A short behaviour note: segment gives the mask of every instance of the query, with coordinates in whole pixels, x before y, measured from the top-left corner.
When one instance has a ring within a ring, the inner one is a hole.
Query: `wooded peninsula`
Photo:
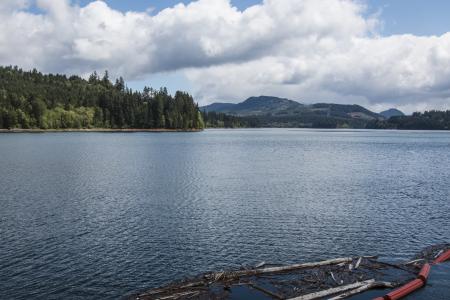
[[[93,129],[97,128],[106,129],[156,129],[179,130],[194,130],[203,129],[204,125],[198,106],[194,101],[192,96],[187,93],[178,91],[172,97],[165,87],[157,90],[145,86],[142,92],[134,91],[126,87],[124,80],[120,78],[112,83],[106,70],[102,78],[95,72],[86,80],[78,76],[55,75],[51,74],[45,75],[36,70],[30,71],[24,71],[16,67],[0,67],[0,128],[9,129]]]

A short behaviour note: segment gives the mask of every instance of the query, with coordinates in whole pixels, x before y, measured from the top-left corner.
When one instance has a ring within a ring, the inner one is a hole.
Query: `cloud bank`
[[[139,79],[160,72],[184,72],[193,87],[194,94],[202,104],[218,101],[239,101],[249,96],[264,94],[288,97],[305,102],[323,102],[356,103],[378,109],[396,106],[408,111],[436,108],[450,108],[450,33],[439,36],[421,36],[407,35],[381,36],[377,31],[382,22],[375,16],[368,16],[363,2],[355,0],[266,0],[243,11],[233,7],[229,0],[200,0],[187,5],[180,4],[152,15],[146,12],[119,12],[101,1],[94,1],[82,8],[67,0],[1,0],[0,5],[0,65],[18,65],[24,68],[37,68],[45,72],[61,72],[85,75],[93,70],[109,69],[112,74],[125,76],[128,80]],[[38,12],[28,9],[32,5],[37,6]]]

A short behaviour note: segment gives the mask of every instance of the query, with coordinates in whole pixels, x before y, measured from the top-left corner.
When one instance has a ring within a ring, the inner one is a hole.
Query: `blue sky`
[[[450,9],[450,1],[446,0],[370,0],[368,4],[374,12],[380,8],[382,12],[381,17],[385,24],[384,34],[398,34],[409,33],[417,35],[440,35],[448,31],[450,27],[450,19],[449,15]]]
[[[135,0],[131,1],[117,0],[106,0],[109,6],[122,11],[127,11],[131,10],[140,11],[144,11],[150,7],[154,7],[157,11],[165,8],[173,6],[179,3],[184,3],[186,4],[193,1],[183,0]],[[233,0],[231,3],[240,9],[244,9],[249,6],[260,3],[260,1],[252,0]],[[93,0],[74,0],[81,5],[87,4]]]

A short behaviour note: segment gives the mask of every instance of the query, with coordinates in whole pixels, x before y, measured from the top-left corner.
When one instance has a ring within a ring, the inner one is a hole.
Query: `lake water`
[[[265,129],[261,130],[209,130],[199,133],[84,133],[0,134],[0,299],[115,299],[178,279],[206,271],[258,263],[262,261],[282,263],[304,262],[350,255],[379,254],[383,259],[396,260],[408,258],[425,246],[450,241],[450,132],[348,131]]]

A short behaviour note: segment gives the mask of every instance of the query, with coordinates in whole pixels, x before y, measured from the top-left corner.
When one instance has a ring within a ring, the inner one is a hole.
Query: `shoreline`
[[[65,133],[69,132],[79,133],[83,132],[90,133],[143,133],[149,133],[180,132],[202,132],[206,130],[245,130],[254,129],[258,130],[271,129],[305,130],[326,131],[344,131],[348,130],[353,131],[380,131],[403,132],[407,131],[412,132],[450,132],[450,130],[441,130],[419,129],[374,129],[352,128],[316,128],[280,127],[249,127],[229,128],[209,127],[211,128],[197,129],[166,129],[162,128],[150,129],[135,129],[131,128],[121,129],[99,128],[71,129],[22,129],[18,128],[10,129],[4,129],[0,128],[0,134],[3,133]]]
[[[90,129],[0,129],[0,133],[49,133],[78,132],[107,133],[133,133],[146,132],[152,133],[175,132],[201,132],[205,129],[119,129],[97,128]]]

